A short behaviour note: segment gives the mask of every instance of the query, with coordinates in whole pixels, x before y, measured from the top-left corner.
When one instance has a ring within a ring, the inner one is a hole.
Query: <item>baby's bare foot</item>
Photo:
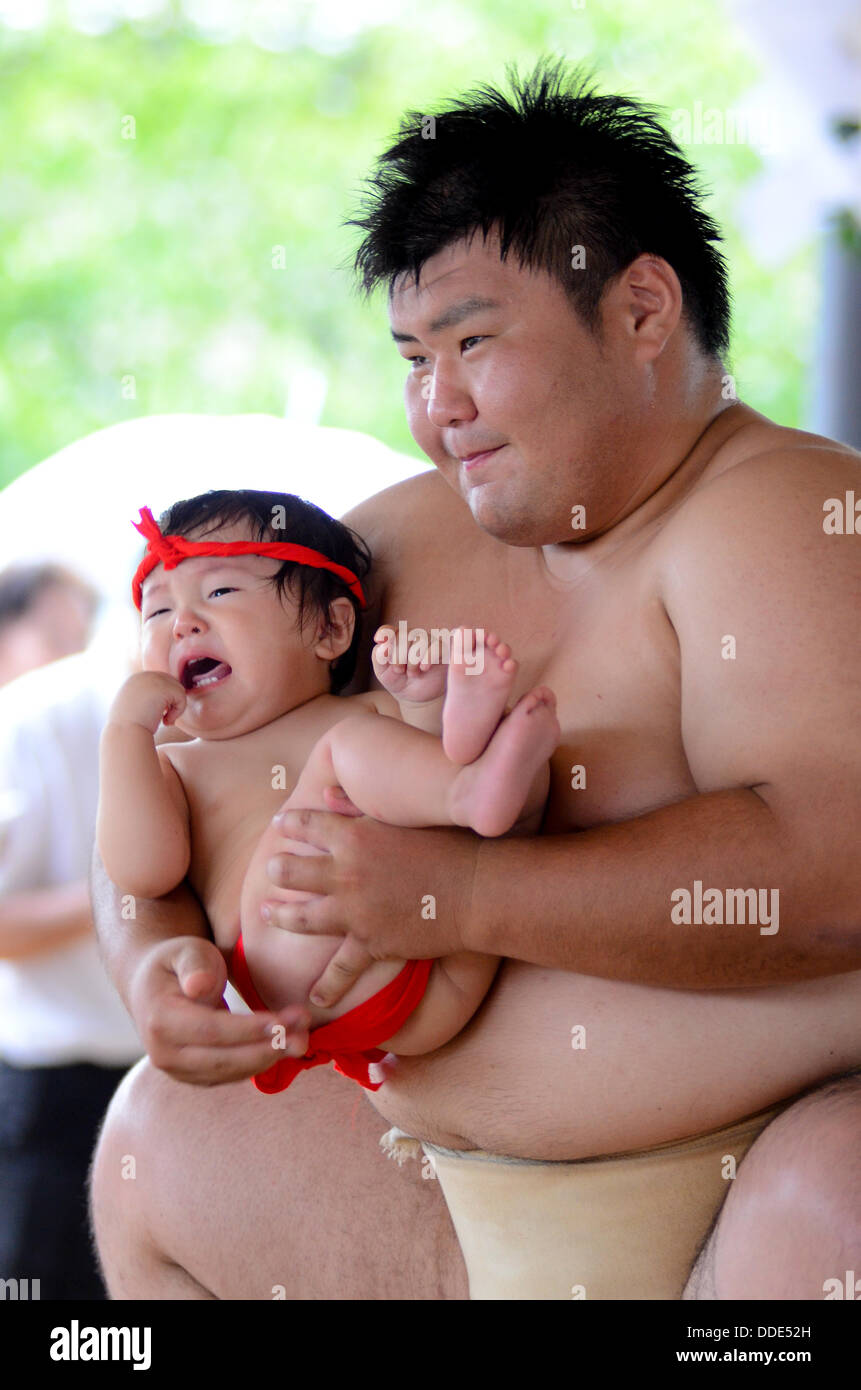
[[[455,763],[466,764],[475,760],[485,749],[505,711],[507,700],[518,670],[518,663],[512,658],[510,647],[492,633],[484,635],[482,648],[475,645],[474,654],[483,651],[483,665],[467,663],[464,659],[450,659],[445,702],[442,715],[443,747],[447,757]],[[452,653],[464,653],[463,628],[452,633]]]
[[[557,747],[561,733],[556,714],[556,697],[548,687],[540,686],[523,696],[509,715],[502,720],[484,753],[475,761],[461,769],[450,789],[448,810],[454,824],[469,826],[483,836],[495,836],[505,834],[518,819],[539,809],[546,796],[547,784],[538,785],[536,775]]]

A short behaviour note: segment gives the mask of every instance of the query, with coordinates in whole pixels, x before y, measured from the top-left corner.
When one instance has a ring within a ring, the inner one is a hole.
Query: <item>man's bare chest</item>
[[[682,747],[678,642],[659,598],[649,563],[639,558],[613,566],[589,582],[571,586],[557,584],[531,552],[522,551],[495,573],[489,564],[453,566],[434,583],[430,575],[406,577],[391,589],[382,619],[393,626],[402,620],[418,630],[461,624],[496,634],[509,642],[520,667],[513,694],[515,700],[536,684],[546,684],[556,693],[562,738],[552,761],[552,781],[545,832],[579,828],[630,817],[695,792]]]

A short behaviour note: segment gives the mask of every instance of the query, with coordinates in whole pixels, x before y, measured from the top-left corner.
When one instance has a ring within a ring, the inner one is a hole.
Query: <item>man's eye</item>
[[[462,340],[460,346],[468,349],[470,345],[484,340],[488,335],[472,335]],[[428,360],[425,356],[417,355],[405,359],[410,363],[412,367],[422,367],[426,365]]]

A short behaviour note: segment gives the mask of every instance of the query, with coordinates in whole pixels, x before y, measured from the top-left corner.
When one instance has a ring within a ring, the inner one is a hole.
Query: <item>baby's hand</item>
[[[397,663],[390,658],[396,654],[392,651],[391,630],[382,626],[375,635],[372,661],[374,672],[381,685],[398,699],[416,703],[426,703],[438,698],[444,693],[446,686],[446,670],[444,664],[424,662],[418,665]]]
[[[123,685],[114,700],[109,713],[109,723],[120,724],[137,724],[147,729],[154,735],[162,722],[166,725],[173,724],[182,714],[187,704],[187,694],[181,683],[168,674],[153,671],[134,673]]]

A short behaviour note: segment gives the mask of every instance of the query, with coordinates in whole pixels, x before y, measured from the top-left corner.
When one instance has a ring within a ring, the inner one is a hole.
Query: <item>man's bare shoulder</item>
[[[371,632],[390,601],[402,606],[428,594],[430,583],[437,592],[444,576],[469,572],[487,575],[508,563],[510,548],[480,528],[462,499],[436,471],[398,483],[357,506],[343,518],[363,537],[371,550],[372,566],[367,590],[372,603]]]
[[[469,519],[468,510],[437,471],[425,471],[388,487],[361,502],[344,515],[341,519],[369,541],[374,532],[378,533],[394,524],[403,526],[416,519],[416,513],[430,507],[432,513],[456,515],[464,511]]]
[[[343,517],[344,522],[355,530],[365,539],[376,559],[378,555],[388,557],[403,548],[411,550],[425,542],[432,544],[442,536],[456,546],[461,538],[463,543],[474,545],[484,540],[490,545],[498,544],[478,528],[467,505],[443,479],[435,469],[403,481],[378,493],[355,507]]]
[[[670,549],[721,537],[731,546],[733,535],[763,542],[767,536],[787,538],[811,529],[818,534],[829,533],[823,523],[835,498],[845,504],[845,494],[858,490],[861,500],[861,453],[840,442],[808,432],[779,426],[758,416],[750,426],[732,436],[677,507],[665,531]]]
[[[736,440],[734,457],[714,463],[673,511],[655,547],[656,577],[664,608],[675,625],[687,613],[735,600],[743,607],[768,600],[775,617],[788,603],[811,610],[825,600],[841,611],[852,602],[861,571],[861,545],[835,543],[835,529],[830,520],[837,506],[842,514],[853,493],[861,499],[861,453],[822,436],[773,426],[769,431],[752,431],[744,441]]]

